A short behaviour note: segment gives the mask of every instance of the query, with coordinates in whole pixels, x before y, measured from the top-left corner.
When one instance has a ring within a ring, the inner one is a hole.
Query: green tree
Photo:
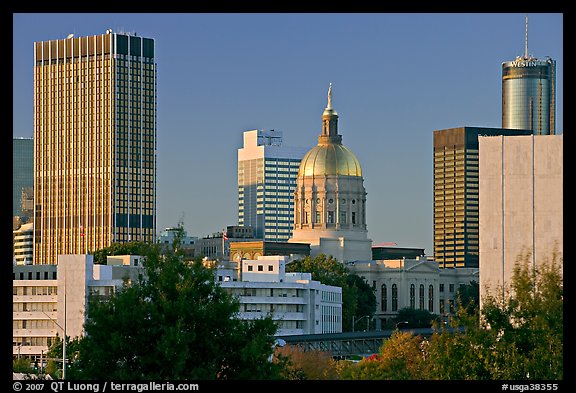
[[[57,335],[48,350],[46,354],[47,365],[46,366],[45,373],[50,375],[56,379],[62,379],[63,349],[63,341],[59,335]],[[73,376],[74,371],[70,368],[72,364],[78,356],[78,353],[80,338],[76,337],[72,339],[67,336],[66,339],[66,363],[68,366],[66,370],[66,380]]]
[[[286,265],[286,272],[306,272],[311,273],[312,279],[327,285],[337,286],[342,288],[342,311],[343,331],[352,331],[352,318],[359,318],[366,315],[373,316],[376,306],[376,301],[374,293],[372,289],[362,277],[350,273],[348,268],[331,255],[327,256],[322,253],[313,258],[307,256],[299,260],[293,261]]]
[[[393,319],[393,323],[395,327],[398,323],[398,328],[428,328],[432,326],[433,322],[437,320],[439,316],[428,311],[424,309],[423,310],[406,307],[399,310],[397,315]],[[404,322],[407,322],[401,325],[399,324]]]
[[[434,333],[428,346],[427,363],[430,377],[441,379],[488,379],[492,380],[511,379],[561,380],[563,376],[563,287],[560,258],[554,253],[550,262],[546,260],[533,267],[530,254],[518,256],[510,285],[499,289],[497,296],[487,293],[482,303],[480,314],[471,314],[467,307],[459,305],[450,326],[458,326],[464,329],[450,332],[444,329],[438,333]]]
[[[356,302],[355,321],[367,315],[369,320],[373,318],[376,308],[376,299],[374,290],[368,283],[365,278],[353,273],[347,274],[346,283],[348,288],[356,293]]]
[[[277,326],[270,317],[247,321],[238,318],[239,302],[215,281],[213,270],[204,266],[199,258],[190,263],[184,261],[178,252],[169,251],[162,255],[157,245],[150,248],[144,262],[146,277],[121,288],[107,300],[94,297],[89,300],[85,330],[86,335],[81,339],[77,358],[73,366],[75,377],[81,379],[153,380],[244,379],[278,379],[283,364],[267,360],[273,351],[273,344]]]
[[[482,313],[483,324],[497,333],[498,340],[511,346],[516,350],[520,358],[518,372],[511,378],[550,380],[563,378],[563,281],[561,272],[562,264],[560,257],[554,252],[551,260],[546,260],[535,266],[530,253],[519,256],[513,271],[513,277],[505,298],[489,294],[483,302]]]
[[[475,314],[479,312],[479,283],[473,280],[468,284],[460,285],[456,293],[456,298],[460,305],[467,308],[468,313]]]
[[[107,264],[107,257],[117,255],[145,255],[149,252],[150,244],[143,242],[116,242],[118,243],[113,243],[109,246],[95,251],[92,253],[94,257],[94,264]]]
[[[30,358],[26,357],[20,357],[22,358],[13,359],[13,372],[29,374],[35,373],[32,367],[31,366],[31,362]]]

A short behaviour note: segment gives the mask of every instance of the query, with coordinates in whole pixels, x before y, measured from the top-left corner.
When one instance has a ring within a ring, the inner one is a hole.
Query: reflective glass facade
[[[13,138],[13,216],[22,216],[22,191],[26,188],[32,188],[34,180],[33,174],[34,150],[33,138]]]
[[[555,134],[555,61],[550,59],[544,61],[531,58],[518,58],[514,61],[502,63],[502,127],[508,129],[530,129],[537,135]]]
[[[108,246],[113,242],[140,241],[153,241],[156,230],[156,65],[154,61],[154,40],[131,35],[108,32],[101,35],[40,42],[34,43],[34,79],[35,207],[34,264],[55,264],[58,254],[85,254]]]

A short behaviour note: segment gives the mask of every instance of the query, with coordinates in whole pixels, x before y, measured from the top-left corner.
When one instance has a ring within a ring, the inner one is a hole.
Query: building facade
[[[310,255],[310,245],[306,243],[278,242],[273,242],[258,240],[253,241],[243,241],[230,243],[230,261],[240,262],[243,259],[254,260],[261,256],[269,256],[273,255],[280,256],[287,256],[290,260],[301,259]]]
[[[28,223],[20,226],[17,230],[13,231],[13,264],[18,265],[29,265],[33,263],[33,223]]]
[[[300,161],[307,149],[284,146],[283,142],[282,131],[270,130],[253,130],[243,132],[243,147],[238,150],[238,226],[248,226],[254,228],[254,238],[270,241],[286,241],[291,237],[293,222],[293,195],[296,183],[296,178]]]
[[[294,198],[294,229],[290,242],[310,243],[312,257],[322,253],[332,256],[342,262],[353,260],[368,260],[372,259],[371,240],[367,238],[366,215],[366,191],[363,184],[362,169],[360,163],[354,154],[342,144],[342,137],[338,132],[338,115],[332,106],[332,84],[328,90],[328,103],[322,115],[322,130],[318,138],[318,144],[306,153],[300,164]]]
[[[234,281],[231,277],[229,270],[217,270],[217,282],[224,288],[239,299],[240,303],[239,319],[250,320],[261,318],[270,315],[278,325],[277,336],[308,334],[333,333],[342,332],[342,291],[341,287],[330,286],[311,279],[311,273],[288,273],[284,270],[289,257],[283,256],[261,256],[254,260],[242,260],[240,279]]]
[[[434,205],[433,223],[434,227],[433,234],[434,260],[438,262],[440,267],[479,267],[479,218],[478,187],[479,182],[478,163],[478,135],[532,135],[532,130],[518,130],[478,127],[460,127],[434,131],[433,141],[434,145],[433,193]]]
[[[29,192],[25,190],[27,189],[33,188],[34,182],[34,142],[33,138],[13,138],[13,216],[32,218],[32,216],[27,212],[22,212],[22,192]]]
[[[479,193],[480,213],[480,265],[481,273],[480,300],[489,291],[495,296],[504,295],[505,286],[510,285],[514,267],[518,259],[528,258],[531,267],[535,268],[546,261],[550,263],[556,253],[556,262],[563,263],[563,136],[561,135],[497,136],[479,138],[480,155],[479,159],[480,181]]]
[[[107,265],[93,264],[93,255],[59,255],[58,264],[13,266],[13,357],[25,356],[43,363],[48,349],[55,342],[56,336],[63,337],[64,333],[71,338],[82,335],[88,296],[94,292],[107,297],[123,284],[125,278],[135,280],[142,271],[141,256],[119,256],[109,257]]]
[[[55,264],[59,254],[83,254],[109,246],[113,242],[141,241],[153,242],[156,231],[156,67],[154,56],[154,40],[108,30],[106,34],[76,38],[71,35],[67,38],[34,43],[34,183],[35,187],[34,264]]]
[[[531,129],[535,135],[544,135],[555,134],[556,62],[548,57],[544,60],[540,60],[528,54],[528,18],[526,15],[526,29],[525,50],[523,56],[517,56],[515,60],[502,63],[502,128],[511,129]]]
[[[453,311],[456,304],[458,288],[462,285],[469,285],[472,281],[479,282],[479,268],[440,268],[436,261],[430,261],[423,255],[419,257],[384,260],[362,261],[356,261],[346,264],[350,271],[365,278],[374,291],[376,298],[375,326],[378,331],[398,315],[399,309],[408,308],[428,311],[445,319]]]

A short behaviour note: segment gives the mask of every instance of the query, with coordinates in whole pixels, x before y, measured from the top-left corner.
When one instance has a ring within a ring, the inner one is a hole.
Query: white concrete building
[[[142,268],[141,257],[132,255],[108,257],[108,265],[93,264],[93,255],[59,255],[57,265],[13,265],[13,357],[26,356],[40,361],[54,341],[57,335],[62,339],[64,330],[70,338],[82,335],[87,301],[89,293],[98,293],[102,295],[109,295],[127,279],[136,279]]]
[[[555,135],[506,136],[479,136],[479,225],[480,283],[480,301],[488,291],[495,295],[510,283],[514,266],[518,256],[530,253],[531,262],[534,267],[546,260],[551,261],[554,251],[562,258],[563,244],[563,134]]]
[[[277,335],[282,336],[289,335],[327,333],[337,333],[342,332],[342,288],[326,285],[311,279],[311,273],[288,273],[284,270],[289,257],[283,256],[261,256],[254,260],[242,260],[239,279],[234,282],[232,269],[218,269],[216,273],[218,282],[231,293],[239,297],[240,303],[240,318],[248,320],[260,318],[270,315],[279,325]]]
[[[426,310],[434,314],[445,316],[449,313],[456,303],[456,294],[460,285],[466,285],[473,281],[479,282],[478,268],[440,268],[438,262],[429,260],[424,256],[414,259],[355,261],[346,264],[350,271],[365,278],[375,291],[376,301],[376,311],[374,316],[376,321],[376,329],[379,330],[385,322],[397,316],[399,310],[406,307],[422,310]]]
[[[33,223],[28,223],[20,226],[17,230],[13,231],[13,254],[14,264],[19,265],[31,265],[33,262]]]

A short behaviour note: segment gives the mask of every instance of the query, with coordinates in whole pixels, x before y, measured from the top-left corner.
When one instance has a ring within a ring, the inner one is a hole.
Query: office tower
[[[540,60],[528,54],[528,20],[526,16],[526,28],[525,51],[524,56],[518,56],[515,60],[502,63],[502,128],[511,129],[531,129],[535,135],[555,134],[555,78],[556,62],[549,58]]]
[[[33,138],[14,137],[13,140],[13,216],[17,216],[21,217],[24,215],[22,211],[22,192],[27,193],[34,183],[34,173],[33,169],[34,163],[34,142]]]
[[[291,237],[293,222],[293,198],[300,161],[307,149],[296,147],[283,146],[282,131],[268,130],[253,130],[243,132],[243,147],[238,150],[238,226],[249,226],[254,229],[254,238],[273,241],[286,241]]]
[[[312,258],[321,253],[332,256],[340,262],[355,260],[372,260],[371,240],[367,238],[366,215],[366,191],[363,184],[362,169],[359,161],[351,150],[342,144],[342,136],[338,132],[338,115],[332,106],[332,84],[328,90],[328,103],[322,114],[322,128],[317,145],[308,151],[302,159],[299,170],[295,195],[294,230],[290,242],[310,243]]]
[[[488,289],[493,296],[507,296],[501,285],[511,285],[515,264],[518,258],[528,256],[531,268],[538,268],[545,262],[551,263],[555,252],[557,257],[556,261],[562,268],[563,248],[563,135],[532,135],[522,136],[479,137],[480,154],[479,158],[480,248],[480,297],[481,303]]]
[[[153,242],[156,226],[156,66],[154,58],[154,40],[129,33],[117,33],[107,30],[105,34],[75,38],[71,34],[67,38],[34,43],[34,132],[35,154],[35,209],[34,264],[54,264],[58,254],[85,254],[106,247],[115,242],[140,241]]]
[[[479,183],[478,162],[479,157],[478,140],[478,135],[532,135],[532,130],[525,130],[473,127],[460,127],[434,131],[434,164],[433,185],[434,212],[433,216],[434,224],[434,258],[441,268],[460,267],[479,267],[479,216],[478,187]]]

